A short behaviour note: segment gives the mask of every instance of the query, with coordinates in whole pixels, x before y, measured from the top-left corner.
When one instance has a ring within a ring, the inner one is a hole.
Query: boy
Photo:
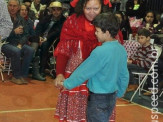
[[[141,46],[140,46],[134,56],[129,59],[128,60],[128,68],[130,75],[130,82],[131,84],[135,84],[136,83],[136,79],[134,79],[134,77],[132,73],[133,72],[147,72],[150,67],[151,67],[152,63],[153,62],[155,61],[157,53],[155,49],[154,50],[154,46],[150,43],[150,31],[144,28],[139,30],[138,31],[138,42],[139,42]],[[131,91],[136,89],[132,87],[129,87],[127,91]]]
[[[95,34],[97,38],[102,44],[102,45],[93,50],[90,56],[72,73],[72,75],[63,82],[57,83],[57,81],[55,81],[56,86],[65,85],[63,86],[67,89],[71,89],[81,84],[85,81],[88,80],[87,86],[90,90],[90,94],[88,99],[87,114],[87,121],[90,122],[108,122],[109,118],[116,103],[116,98],[118,97],[122,97],[125,92],[126,89],[128,84],[129,76],[127,66],[127,54],[123,46],[114,38],[117,34],[119,29],[118,19],[114,14],[110,14],[104,13],[99,15],[98,15],[93,22],[95,26],[96,30]]]

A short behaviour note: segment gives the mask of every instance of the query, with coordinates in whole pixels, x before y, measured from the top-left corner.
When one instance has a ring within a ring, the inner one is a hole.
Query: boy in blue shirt
[[[85,81],[88,80],[87,87],[89,88],[90,94],[88,98],[87,113],[87,121],[90,122],[108,122],[110,116],[111,116],[113,108],[115,107],[117,97],[122,97],[125,92],[128,85],[129,79],[129,75],[127,67],[127,54],[125,48],[114,38],[117,34],[119,29],[118,19],[114,14],[110,14],[105,13],[98,15],[93,22],[95,26],[96,30],[95,34],[98,40],[98,41],[102,43],[102,45],[95,48],[87,59],[73,72],[69,78],[68,78],[63,82],[59,82],[55,81],[55,85],[58,87],[62,86],[67,89],[71,89],[76,87],[80,85]]]

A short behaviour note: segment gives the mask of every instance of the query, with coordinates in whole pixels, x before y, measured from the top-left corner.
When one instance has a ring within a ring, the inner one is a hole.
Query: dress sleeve
[[[56,61],[56,75],[61,74],[63,74],[64,76],[66,66],[68,59],[68,57],[64,55],[58,55]]]

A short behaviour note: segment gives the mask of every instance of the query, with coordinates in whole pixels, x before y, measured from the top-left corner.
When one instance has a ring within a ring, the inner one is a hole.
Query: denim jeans
[[[27,45],[25,45],[20,49],[17,47],[13,45],[9,44],[6,44],[2,46],[2,51],[6,57],[10,58],[11,60],[11,67],[13,72],[13,76],[16,78],[27,77],[28,75],[28,74],[30,63],[33,57],[34,51],[35,50],[31,47]]]
[[[128,64],[128,68],[130,77],[129,84],[137,84],[138,82],[138,80],[133,77],[135,76],[131,73],[134,72],[144,73],[148,71],[147,69],[140,67],[134,64]]]
[[[116,103],[116,92],[112,93],[104,94],[100,94],[90,93],[90,96],[88,98],[87,113],[87,122],[108,122],[114,108]]]

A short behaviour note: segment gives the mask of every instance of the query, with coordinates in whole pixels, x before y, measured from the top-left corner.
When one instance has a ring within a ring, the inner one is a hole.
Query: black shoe
[[[41,73],[39,74],[43,77],[46,77],[46,74],[45,73]]]
[[[46,81],[46,78],[41,76],[40,74],[35,74],[37,75],[32,75],[32,78],[36,80],[42,81]]]

